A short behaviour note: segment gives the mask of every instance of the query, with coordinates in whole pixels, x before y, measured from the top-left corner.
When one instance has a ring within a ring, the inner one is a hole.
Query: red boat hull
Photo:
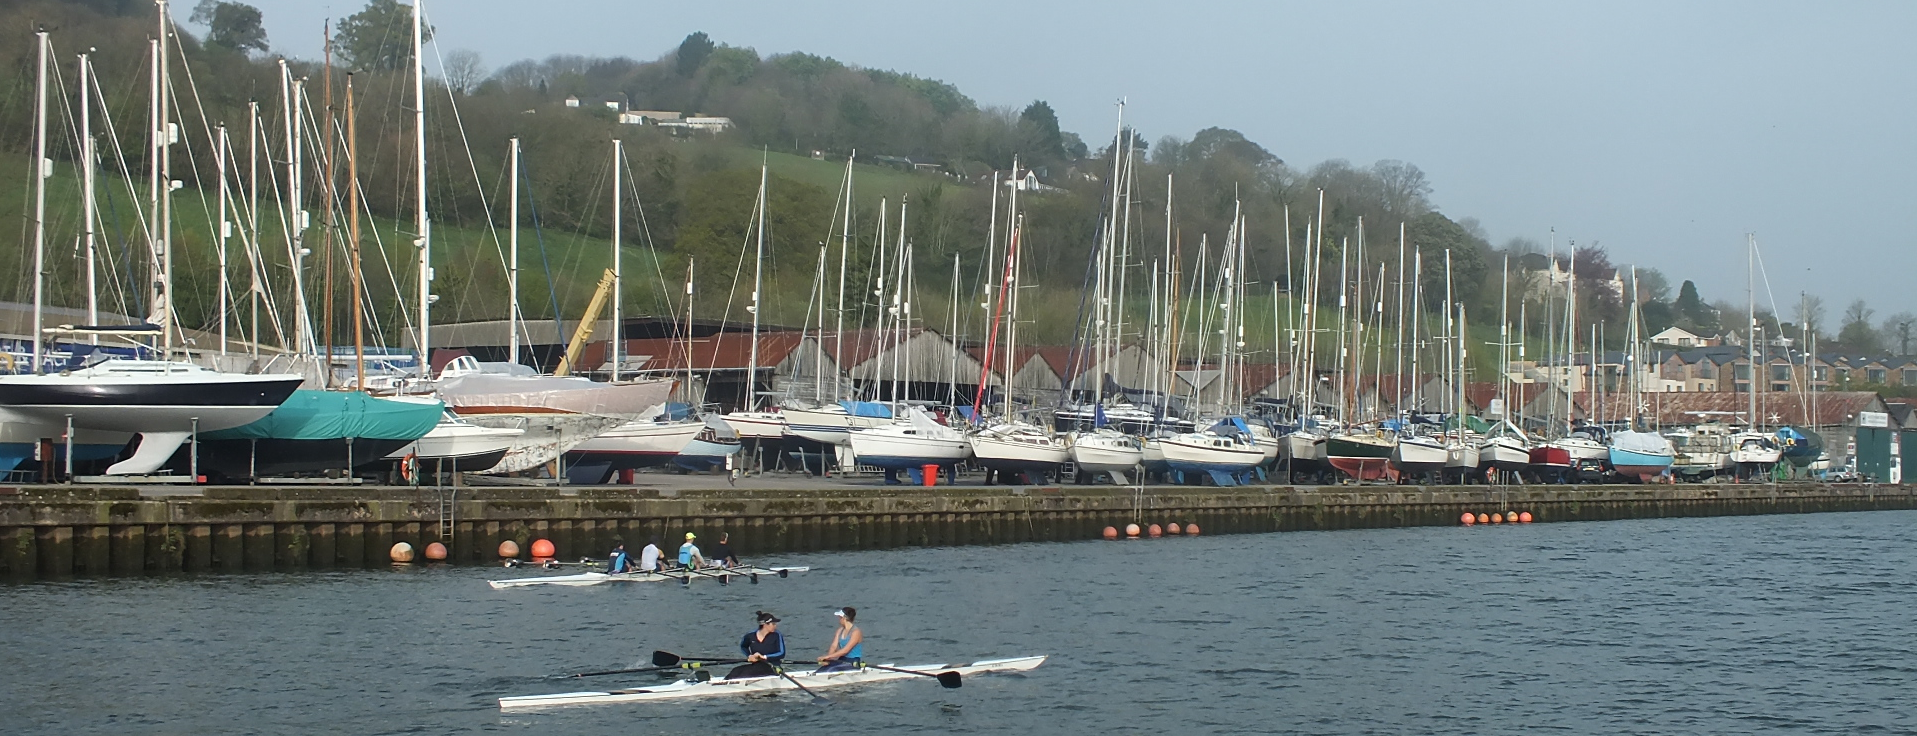
[[[1335,468],[1360,481],[1381,480],[1396,480],[1397,476],[1396,470],[1390,466],[1389,458],[1354,457],[1332,457],[1327,460]]]
[[[1571,460],[1569,452],[1565,449],[1546,445],[1537,447],[1531,449],[1529,455],[1530,464],[1534,466],[1542,466],[1550,468],[1567,469],[1571,467]]]

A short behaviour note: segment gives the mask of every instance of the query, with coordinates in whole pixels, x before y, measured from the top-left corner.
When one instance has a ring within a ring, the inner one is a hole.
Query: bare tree
[[[460,94],[470,94],[487,75],[480,53],[467,49],[456,49],[447,53],[442,60],[442,71],[448,87]]]
[[[1886,342],[1896,346],[1900,356],[1910,355],[1912,333],[1913,327],[1917,325],[1917,314],[1907,311],[1901,311],[1886,318],[1882,323],[1881,332]]]
[[[1827,316],[1825,304],[1820,296],[1804,294],[1796,308],[1794,316],[1799,325],[1808,328],[1810,332],[1822,336],[1824,332],[1823,324]]]

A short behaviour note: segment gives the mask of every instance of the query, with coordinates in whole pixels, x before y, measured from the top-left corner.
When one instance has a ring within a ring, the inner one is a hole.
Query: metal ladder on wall
[[[449,489],[441,489],[440,493],[439,524],[439,538],[443,541],[451,543],[454,533],[454,519],[457,488],[456,486]]]

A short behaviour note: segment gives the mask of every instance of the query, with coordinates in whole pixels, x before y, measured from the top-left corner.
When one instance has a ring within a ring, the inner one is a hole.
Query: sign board
[[[1889,428],[1889,414],[1881,412],[1870,412],[1867,411],[1858,413],[1858,425],[1862,427]]]

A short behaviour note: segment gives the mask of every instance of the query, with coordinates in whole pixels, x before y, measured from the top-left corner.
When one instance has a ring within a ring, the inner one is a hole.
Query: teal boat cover
[[[212,440],[247,439],[310,440],[340,439],[348,437],[387,440],[416,440],[431,431],[442,417],[445,405],[437,401],[427,402],[401,401],[379,398],[357,392],[306,390],[297,390],[279,407],[262,419],[241,427],[204,433],[201,439]]]

